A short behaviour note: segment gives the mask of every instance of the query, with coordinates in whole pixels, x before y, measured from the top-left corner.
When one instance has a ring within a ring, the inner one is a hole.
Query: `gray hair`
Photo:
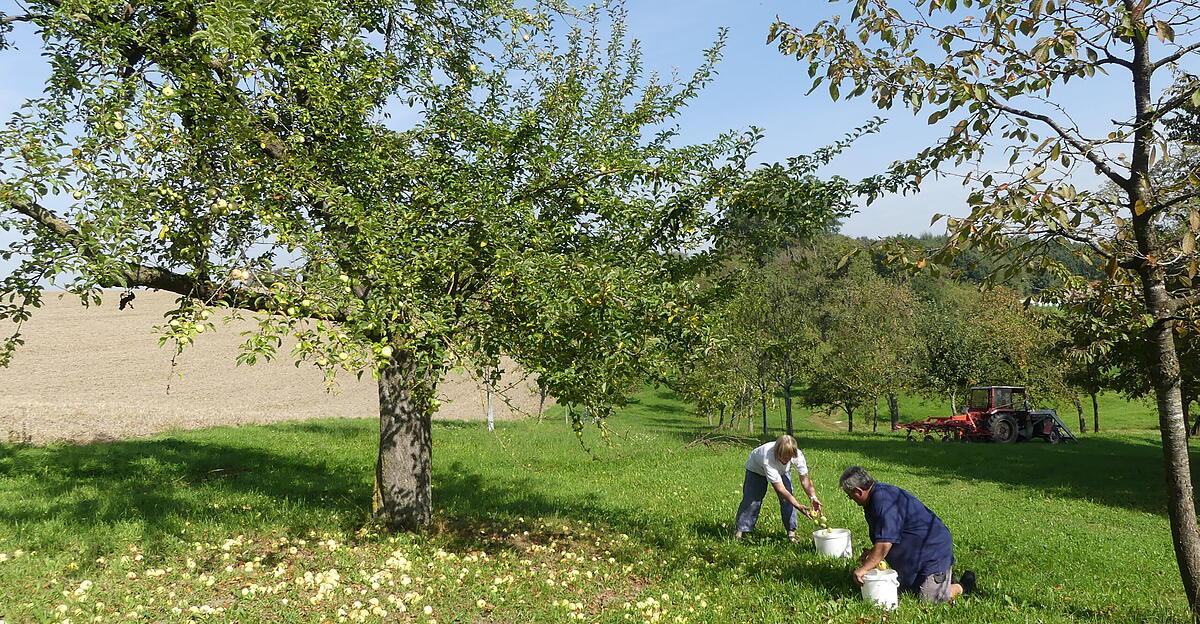
[[[843,491],[849,491],[854,489],[869,490],[873,487],[876,482],[862,466],[853,465],[845,469],[840,478],[839,484]]]

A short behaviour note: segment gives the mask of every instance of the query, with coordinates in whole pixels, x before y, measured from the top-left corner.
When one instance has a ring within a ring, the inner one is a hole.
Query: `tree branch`
[[[199,281],[192,277],[158,267],[128,262],[119,262],[119,274],[113,278],[101,280],[99,286],[107,287],[149,288],[173,292],[184,296],[211,302],[220,302],[232,307],[251,311],[274,312],[276,307],[268,294],[223,283]],[[82,256],[91,260],[107,260],[104,256],[89,248],[84,238],[75,227],[36,202],[18,199],[8,206],[59,238]]]
[[[1200,49],[1200,42],[1197,42],[1183,48],[1170,55],[1165,57],[1154,63],[1151,67],[1152,72],[1157,70],[1163,66],[1178,60],[1190,53]]]
[[[1198,187],[1171,198],[1170,200],[1154,206],[1149,209],[1154,214],[1166,210],[1175,205],[1200,196],[1200,187]]]
[[[1028,119],[1039,121],[1047,125],[1053,130],[1065,141],[1091,162],[1101,172],[1123,189],[1129,190],[1130,180],[1120,175],[1099,157],[1093,151],[1086,143],[1070,134],[1049,116],[1013,107],[989,97],[989,103],[997,109]]]
[[[1160,105],[1156,106],[1147,123],[1155,123],[1165,115],[1177,109],[1189,101],[1196,92],[1200,90],[1200,80],[1196,80],[1190,88],[1185,89],[1181,92]]]
[[[1129,61],[1110,55],[1102,59],[1097,60],[1093,65],[1097,67],[1110,64],[1118,65],[1126,68],[1127,69],[1132,69],[1132,65]]]
[[[8,15],[0,14],[0,26],[7,26],[17,22],[29,22],[42,16],[31,14]]]
[[[1087,45],[1096,50],[1103,52],[1104,58],[1098,60],[1097,66],[1108,64],[1116,64],[1131,70],[1133,69],[1133,64],[1129,61],[1116,56],[1112,54],[1107,45],[1098,42],[1087,36],[1085,30],[1081,28],[1076,31],[1076,36]]]
[[[1111,252],[1102,248],[1096,241],[1088,237],[1072,233],[1062,228],[1054,228],[1054,229],[1031,231],[1028,233],[1032,235],[1042,234],[1062,237],[1086,245],[1099,255],[1107,259],[1112,259],[1116,256]]]
[[[1191,309],[1200,306],[1200,294],[1193,293],[1188,295],[1175,295],[1171,297],[1172,309],[1172,318],[1178,318],[1176,314],[1180,309]],[[1179,319],[1182,320],[1192,320],[1190,319]]]

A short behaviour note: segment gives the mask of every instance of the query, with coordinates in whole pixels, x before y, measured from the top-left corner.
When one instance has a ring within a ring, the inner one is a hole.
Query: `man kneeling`
[[[951,574],[954,561],[952,537],[944,523],[912,494],[892,485],[876,482],[861,466],[851,466],[844,471],[840,479],[840,487],[855,502],[863,508],[874,546],[861,554],[859,567],[853,573],[856,583],[862,585],[866,574],[885,560],[898,574],[901,590],[917,593],[922,600],[930,602],[949,602],[964,593],[971,593],[975,588],[975,573],[967,570],[958,583],[952,580]]]

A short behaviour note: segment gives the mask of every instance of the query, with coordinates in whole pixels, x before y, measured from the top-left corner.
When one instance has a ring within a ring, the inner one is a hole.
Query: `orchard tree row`
[[[699,361],[680,368],[677,385],[704,413],[715,414],[723,425],[725,413],[740,414],[752,403],[760,414],[763,431],[768,431],[767,404],[777,398],[783,401],[786,432],[794,430],[793,404],[844,413],[849,431],[854,431],[856,416],[869,418],[870,427],[878,428],[880,400],[887,403],[891,428],[901,418],[897,395],[913,393],[946,402],[946,414],[956,413],[966,389],[977,384],[1026,385],[1036,399],[1054,404],[1073,397],[1070,361],[1062,357],[1063,338],[1057,313],[1027,305],[1016,289],[1001,287],[980,290],[979,285],[930,275],[881,275],[860,242],[829,233],[810,246],[790,250],[764,266],[742,266],[738,292],[709,316],[715,340]]]

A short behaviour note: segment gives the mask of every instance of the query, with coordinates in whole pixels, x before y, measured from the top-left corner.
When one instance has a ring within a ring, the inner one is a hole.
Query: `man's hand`
[[[810,497],[810,502],[815,513],[820,514],[823,509],[823,505],[821,501],[817,497],[813,496],[814,497]]]
[[[796,505],[796,509],[802,514],[806,517],[810,519],[810,520],[814,518],[814,514],[807,506],[801,505]]]
[[[892,546],[891,542],[885,542],[881,541],[875,543],[872,548],[864,551],[860,557],[860,566],[855,570],[853,574],[855,582],[861,586],[864,581],[864,575],[877,567],[880,562],[884,561]]]

